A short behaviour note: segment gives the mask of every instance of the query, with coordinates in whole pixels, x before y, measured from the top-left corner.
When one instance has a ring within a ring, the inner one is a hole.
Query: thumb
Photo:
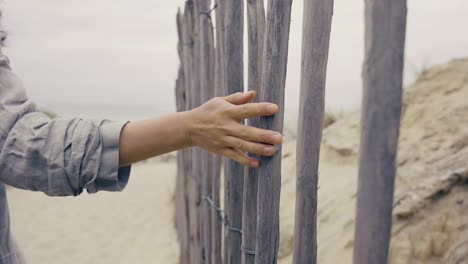
[[[223,98],[226,100],[226,101],[232,104],[236,105],[240,105],[248,103],[252,101],[256,94],[254,91],[248,91],[250,92],[242,93],[240,92],[229,95]]]

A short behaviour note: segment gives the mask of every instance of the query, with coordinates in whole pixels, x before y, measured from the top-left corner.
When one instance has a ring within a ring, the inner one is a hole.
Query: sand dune
[[[390,263],[397,264],[468,263],[468,90],[468,59],[462,59],[434,67],[422,73],[415,83],[406,89],[404,100],[404,109],[399,147],[395,199],[395,203]],[[320,174],[318,229],[319,257],[320,263],[352,263],[352,254],[354,230],[354,212],[357,183],[357,161],[359,146],[360,112],[356,112],[344,117],[325,130],[322,151]],[[291,263],[291,253],[293,229],[295,186],[294,182],[295,172],[294,165],[295,153],[293,144],[286,147],[285,171],[283,177],[281,224],[282,244],[281,242],[282,263]]]

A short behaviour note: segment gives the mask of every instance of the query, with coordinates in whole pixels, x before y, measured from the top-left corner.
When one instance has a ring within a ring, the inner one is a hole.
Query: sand
[[[69,264],[84,263],[88,264],[151,263],[177,263],[178,249],[173,221],[173,197],[175,181],[175,163],[151,162],[134,166],[130,181],[125,191],[121,193],[100,193],[92,195],[84,194],[80,197],[60,198],[54,198],[48,197],[43,194],[17,190],[10,188],[8,193],[11,210],[12,230],[18,242],[23,250],[28,263],[37,264]]]
[[[445,64],[436,66],[424,71],[414,83],[406,89],[404,96],[404,107],[399,145],[398,160],[394,206],[390,264],[468,263],[468,59],[458,59]],[[318,213],[318,261],[323,264],[352,263],[356,193],[357,187],[357,161],[359,145],[360,114],[358,110],[343,117],[325,130],[322,148]],[[281,263],[291,263],[293,229],[295,188],[294,183],[295,171],[294,166],[295,152],[293,143],[285,148],[285,166],[290,168],[283,172],[283,179],[281,209],[281,232],[280,255]]]

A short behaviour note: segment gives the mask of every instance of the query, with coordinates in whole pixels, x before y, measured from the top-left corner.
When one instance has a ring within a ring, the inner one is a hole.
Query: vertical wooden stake
[[[276,116],[260,118],[259,127],[265,129],[277,131],[281,133],[283,131],[284,115],[284,96],[288,54],[288,47],[291,13],[292,0],[269,0],[268,7],[268,15],[265,40],[264,60],[262,78],[262,88],[260,92],[259,100],[269,102],[276,103],[279,107],[280,111]],[[281,181],[281,150],[272,157],[262,157],[259,172],[257,220],[256,264],[272,264],[277,263],[277,257],[279,242],[279,208]]]
[[[186,170],[186,165],[188,161],[187,150],[184,149],[177,152],[177,182],[176,186],[175,217],[179,240],[180,250],[179,263],[190,263],[189,238],[188,236],[189,232],[189,220],[190,218],[188,214],[188,199],[186,199],[187,187],[187,181],[188,173]],[[186,88],[185,83],[186,81],[184,69],[184,42],[183,38],[184,24],[182,15],[179,8],[177,12],[176,22],[177,26],[178,40],[177,50],[179,54],[179,58],[181,64],[176,84],[176,96],[177,112],[184,111],[187,109],[186,98]]]
[[[214,45],[212,24],[210,14],[208,13],[210,9],[210,0],[199,0],[199,8],[200,12],[199,17],[200,28],[199,29],[200,51],[201,95],[203,103],[211,99],[214,95],[214,68],[213,61],[214,51],[213,53]],[[202,198],[202,222],[203,224],[202,229],[203,233],[202,248],[203,256],[202,254],[203,263],[207,264],[211,264],[211,242],[212,238],[211,213],[212,209],[207,201],[211,196],[213,176],[212,161],[214,156],[202,150]]]
[[[194,181],[197,186],[193,189],[194,193],[194,201],[196,208],[196,224],[195,243],[197,251],[194,260],[193,258],[194,263],[204,263],[203,231],[202,196],[202,182],[206,171],[204,167],[205,153],[201,148],[195,147],[194,150],[194,158],[193,167],[195,175],[194,176]],[[200,64],[201,64],[201,57],[200,26],[201,13],[200,4],[200,0],[194,0],[194,16],[193,47],[193,63],[192,67],[194,73],[192,76],[193,92],[192,97],[194,108],[199,106],[203,103],[201,80],[202,76]]]
[[[187,185],[186,186],[187,181],[188,171],[186,170],[187,156],[187,150],[181,150],[177,152],[177,175],[175,197],[175,218],[179,241],[180,249],[179,263],[189,263],[189,229],[188,225],[189,217],[187,213],[188,199],[186,199]],[[180,112],[185,110],[185,86],[184,88],[185,77],[181,66],[176,84],[176,93],[177,111]]]
[[[176,202],[175,206],[177,230],[179,234],[180,252],[179,263],[190,263],[189,236],[190,231],[189,226],[189,221],[190,217],[188,211],[189,206],[188,202],[187,191],[188,191],[187,180],[189,176],[188,163],[189,161],[188,150],[182,150],[177,153],[178,169],[176,189]],[[179,76],[177,80],[176,91],[176,97],[177,111],[185,111],[187,108],[187,98],[186,83],[187,81],[184,70],[185,69],[184,64],[186,62],[184,56],[184,20],[179,8],[176,21],[178,32],[178,52],[181,65],[179,72]]]
[[[248,86],[249,90],[255,90],[259,95],[261,86],[261,80],[263,61],[263,55],[265,28],[265,12],[263,0],[247,0],[248,20],[248,49],[249,53],[248,70]],[[243,238],[242,245],[243,249],[242,260],[242,264],[255,264],[255,254],[251,254],[255,251],[256,242],[257,208],[258,171],[256,168],[245,168],[243,202]],[[249,125],[256,127],[259,125],[259,118],[253,118],[249,120]]]
[[[387,263],[390,237],[391,233],[394,181],[396,169],[395,163],[399,133],[402,98],[402,82],[404,62],[404,53],[406,30],[407,0],[365,0],[365,60],[363,72],[364,95],[361,120],[362,124],[360,155],[360,159],[354,253],[354,264],[360,264]]]
[[[225,70],[224,47],[224,22],[225,0],[217,0],[217,8],[215,9],[216,15],[216,59],[215,61],[216,65],[215,69],[216,73],[215,88],[215,96],[223,96],[226,94],[225,83]],[[223,219],[220,211],[212,209],[212,245],[211,256],[213,264],[217,263],[222,264],[222,229]],[[212,190],[212,195],[213,205],[218,208],[221,208],[220,199],[221,177],[221,158],[215,155],[213,168],[214,170]]]
[[[325,87],[331,26],[333,10],[333,0],[306,0],[304,4],[302,60],[300,108],[298,127],[297,154],[297,186],[296,199],[294,255],[293,264],[312,263],[317,263],[317,200],[319,159],[322,135],[324,112]]]
[[[241,253],[242,233],[236,230],[242,230],[242,199],[244,167],[241,164],[231,160],[226,160],[225,173],[226,185],[225,196],[227,204],[226,211],[225,244],[226,255],[225,263],[230,264],[236,264],[241,263]],[[230,94],[237,92],[243,92],[244,83],[243,74],[243,2],[245,0],[226,0],[225,4],[225,41],[226,85],[227,93]]]
[[[196,54],[195,42],[196,36],[195,32],[196,18],[196,11],[194,3],[192,0],[187,0],[185,5],[184,18],[183,43],[184,47],[183,51],[184,57],[184,70],[186,77],[187,110],[192,109],[198,105],[199,87],[199,82],[197,85],[197,80],[199,79],[199,75],[196,69],[198,68],[195,56]],[[188,175],[187,191],[188,195],[189,207],[188,211],[190,216],[189,223],[189,241],[190,263],[195,264],[201,263],[200,228],[200,214],[199,207],[200,203],[199,168],[198,149],[190,149],[188,151],[189,161],[188,159],[190,173]]]

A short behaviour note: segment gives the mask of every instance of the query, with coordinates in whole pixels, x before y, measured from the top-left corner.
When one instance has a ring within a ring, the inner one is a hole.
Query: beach
[[[130,181],[124,192],[120,193],[107,193],[103,192],[91,195],[83,193],[80,197],[52,198],[43,194],[9,188],[8,193],[11,213],[12,231],[28,262],[34,264],[69,264],[84,263],[88,264],[151,263],[161,263],[174,264],[178,262],[178,246],[173,221],[173,201],[176,167],[174,162],[167,163],[151,161],[133,166]]]

